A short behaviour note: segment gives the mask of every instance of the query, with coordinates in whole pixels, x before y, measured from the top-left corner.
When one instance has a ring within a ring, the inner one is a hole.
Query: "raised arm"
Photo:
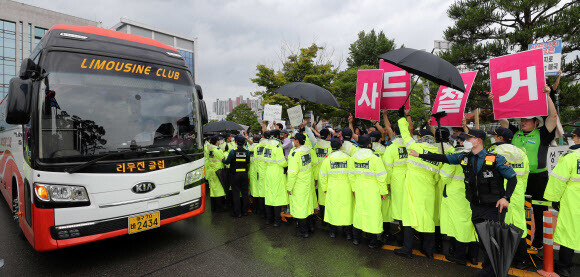
[[[386,131],[389,138],[389,139],[393,139],[395,135],[392,129],[392,127],[387,115],[388,111],[387,110],[383,110],[383,119]],[[383,135],[384,137],[384,134]]]
[[[348,119],[349,123],[349,128],[351,129],[353,136],[352,134],[352,138],[356,141],[358,141],[358,135],[356,134],[354,129],[353,126],[354,117],[350,114]]]
[[[408,111],[409,110],[405,111],[405,117],[399,119],[398,123],[401,134],[401,135],[406,146],[411,145],[409,144],[413,142],[412,134],[410,128],[408,128],[412,123],[412,118],[408,115]]]
[[[558,76],[553,86],[552,85],[552,90],[555,91],[557,90],[561,77],[562,72],[560,69],[558,72]]]
[[[551,98],[552,97],[547,96],[548,106],[548,116],[545,122],[546,129],[547,129],[550,133],[553,132],[557,125],[558,117],[557,111],[555,106]],[[548,87],[547,84],[544,88],[543,92],[548,94],[550,91],[549,85]]]

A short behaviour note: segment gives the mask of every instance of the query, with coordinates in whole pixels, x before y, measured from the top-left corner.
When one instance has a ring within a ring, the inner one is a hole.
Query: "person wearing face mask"
[[[570,270],[572,265],[574,250],[580,250],[580,223],[579,219],[580,203],[580,126],[573,131],[564,136],[572,138],[574,145],[572,145],[567,153],[559,157],[558,162],[550,174],[549,182],[543,197],[547,200],[560,203],[557,206],[559,211],[557,224],[553,239],[555,243],[560,244],[559,259],[555,266],[555,272],[562,276],[573,276]]]
[[[499,120],[501,127],[510,129],[514,134],[512,144],[520,148],[524,148],[528,156],[530,167],[530,172],[526,189],[526,194],[531,195],[533,200],[543,200],[543,196],[548,180],[547,161],[548,149],[550,144],[555,137],[555,129],[557,125],[558,117],[556,108],[551,97],[547,97],[548,107],[548,115],[546,119],[539,117],[533,117],[521,118],[520,124],[521,130],[504,119]],[[535,232],[533,244],[531,245],[539,249],[543,247],[543,212],[547,210],[548,206],[538,205],[534,205],[533,210],[535,226]],[[552,90],[547,84],[542,91],[547,94]],[[488,98],[493,99],[494,95],[490,93]]]
[[[516,187],[517,182],[516,173],[503,156],[492,152],[488,152],[484,149],[483,145],[486,135],[484,131],[477,129],[470,129],[468,133],[461,134],[461,137],[465,139],[464,148],[467,152],[460,152],[446,155],[442,154],[429,153],[419,154],[414,149],[409,149],[409,155],[426,160],[461,165],[464,175],[464,179],[466,191],[466,197],[470,204],[472,212],[472,221],[475,223],[486,220],[499,221],[499,215],[507,210],[510,199]],[[493,268],[487,254],[484,260],[480,276],[495,276]],[[507,183],[504,189],[504,179],[507,179]]]
[[[487,151],[492,151],[505,157],[507,161],[517,174],[517,184],[510,202],[510,209],[506,212],[505,224],[512,224],[521,229],[526,231],[525,206],[525,192],[528,181],[529,169],[529,162],[525,151],[511,144],[513,133],[507,128],[500,127],[488,132],[492,137],[492,145]],[[532,263],[528,263],[527,246],[525,239],[527,232],[523,232],[516,255],[513,262],[514,267],[523,269]]]

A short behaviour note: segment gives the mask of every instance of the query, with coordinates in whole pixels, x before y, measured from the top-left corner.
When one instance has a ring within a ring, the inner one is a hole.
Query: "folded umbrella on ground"
[[[524,231],[512,224],[506,225],[500,215],[500,221],[491,221],[487,220],[475,224],[475,228],[478,234],[481,243],[484,247],[494,269],[496,276],[507,276],[521,237]]]

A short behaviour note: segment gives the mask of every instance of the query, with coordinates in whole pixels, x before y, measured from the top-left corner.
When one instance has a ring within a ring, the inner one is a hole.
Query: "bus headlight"
[[[72,202],[76,203],[89,202],[88,194],[85,188],[81,186],[66,185],[62,185],[44,184],[36,183],[34,190],[38,199],[49,202],[57,202],[61,203],[66,202]]]
[[[186,175],[184,186],[184,189],[188,189],[196,186],[201,184],[202,179],[204,174],[204,167],[201,167],[197,169],[189,172]]]

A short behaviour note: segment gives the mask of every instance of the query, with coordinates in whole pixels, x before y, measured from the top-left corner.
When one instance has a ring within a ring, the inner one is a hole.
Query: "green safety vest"
[[[540,143],[540,132],[538,128],[525,135],[522,130],[517,131],[514,135],[512,142],[513,145],[520,148],[524,148],[529,160],[530,169],[530,173],[538,173],[547,171],[546,164],[547,146],[542,146]]]

